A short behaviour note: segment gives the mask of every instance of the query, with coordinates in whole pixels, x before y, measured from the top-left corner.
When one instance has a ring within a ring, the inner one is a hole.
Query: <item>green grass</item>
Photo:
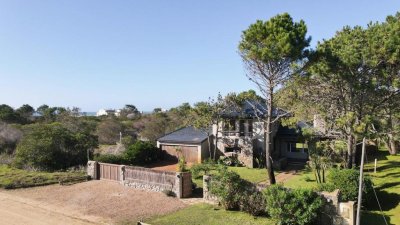
[[[40,186],[59,183],[66,184],[79,182],[84,181],[88,178],[84,172],[43,172],[29,171],[18,169],[5,165],[0,165],[0,188],[8,189],[19,188],[23,188],[36,186]]]
[[[171,214],[150,219],[145,222],[154,225],[168,225],[172,224],[177,225],[185,225],[189,224],[194,225],[199,225],[203,224],[207,225],[211,224],[216,225],[262,225],[270,225],[275,224],[272,220],[267,218],[261,217],[254,217],[246,213],[237,211],[227,211],[208,204],[203,203],[199,204],[192,205],[186,208]]]
[[[387,151],[380,151],[377,156],[368,158],[369,162],[365,168],[365,172],[371,176],[385,217],[389,224],[400,224],[400,155],[395,156],[389,155]],[[376,225],[385,224],[384,220],[377,205],[375,200],[369,208],[369,211],[365,210],[361,222],[367,225]],[[377,173],[373,173],[374,162],[374,158],[378,158]]]
[[[306,168],[306,169],[303,170],[298,172],[298,173],[291,178],[285,182],[284,181],[284,186],[291,188],[308,188],[312,189],[317,187],[317,184],[316,179],[314,174],[311,170]]]

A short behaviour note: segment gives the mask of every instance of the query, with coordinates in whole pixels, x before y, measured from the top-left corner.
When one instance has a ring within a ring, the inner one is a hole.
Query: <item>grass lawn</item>
[[[239,174],[241,178],[242,178],[253,183],[257,183],[268,180],[267,179],[267,171],[265,168],[261,169],[256,168],[238,167],[228,167],[228,169],[235,172]],[[201,176],[200,178],[194,179],[193,178],[193,182],[198,186],[196,187],[202,187],[203,185],[203,181]]]
[[[284,186],[291,188],[312,188],[310,189],[317,187],[317,184],[316,179],[314,173],[309,169],[307,168],[301,171],[300,171],[295,175],[284,183]]]
[[[394,156],[389,155],[387,151],[380,151],[378,155],[372,158],[370,156],[368,159],[369,163],[366,165],[365,170],[372,178],[377,194],[379,200],[386,219],[389,224],[400,224],[400,155]],[[385,224],[384,220],[380,212],[378,205],[376,203],[371,207],[370,206],[369,211],[364,211],[363,217],[361,221],[362,224],[371,225],[376,225]],[[373,172],[374,162],[374,158],[378,158],[377,172],[375,175]]]
[[[177,225],[185,225],[189,224],[194,225],[199,225],[203,224],[207,225],[211,224],[216,225],[268,225],[276,224],[272,220],[267,218],[261,217],[254,217],[246,213],[237,211],[227,211],[208,204],[203,203],[199,204],[192,205],[186,208],[171,214],[164,216],[153,218],[145,222],[154,225],[168,225],[172,224]]]
[[[46,172],[41,172],[29,171],[18,169],[4,165],[0,165],[0,188],[9,189],[17,188],[21,188],[46,185],[60,183],[71,183],[84,181],[88,178],[84,172],[52,172],[54,173]]]

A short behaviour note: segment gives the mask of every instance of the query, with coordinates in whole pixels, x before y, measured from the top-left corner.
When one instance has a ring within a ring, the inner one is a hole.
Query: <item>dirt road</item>
[[[188,205],[175,198],[167,197],[161,193],[149,192],[126,187],[115,182],[101,181],[90,181],[69,186],[52,185],[48,186],[7,191],[0,191],[0,225],[5,224],[74,224],[114,224],[123,221],[136,221],[150,217],[169,213],[178,210]]]
[[[41,205],[40,203],[17,197],[4,192],[0,192],[0,224],[9,225],[29,224],[38,225],[68,224],[76,225],[80,225],[93,224],[92,222],[86,220],[86,221],[81,218],[77,218],[72,215],[68,215],[52,210],[47,207]]]

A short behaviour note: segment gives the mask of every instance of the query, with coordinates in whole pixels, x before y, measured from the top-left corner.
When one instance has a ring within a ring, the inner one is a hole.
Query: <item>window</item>
[[[240,120],[239,123],[239,128],[240,136],[245,136],[245,121],[244,120]]]
[[[253,136],[253,121],[252,120],[248,120],[248,136]]]
[[[224,123],[224,132],[227,134],[225,135],[231,136],[235,135],[236,131],[236,121],[232,119],[230,120],[225,120]]]
[[[287,145],[287,151],[290,152],[301,153],[308,152],[308,148],[307,144],[303,143],[301,143],[289,142]]]

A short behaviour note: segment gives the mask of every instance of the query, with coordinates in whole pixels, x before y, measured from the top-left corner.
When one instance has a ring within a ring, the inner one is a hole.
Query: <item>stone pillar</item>
[[[176,172],[175,183],[174,188],[173,186],[173,191],[176,195],[176,197],[181,198],[182,198],[182,173],[180,172]]]
[[[119,168],[120,178],[120,183],[123,183],[125,179],[125,165],[121,165]]]
[[[207,175],[204,175],[203,178],[203,199],[211,203],[216,204],[218,203],[218,201],[217,197],[211,194],[210,189],[209,189],[212,177]]]
[[[91,179],[95,180],[99,179],[98,172],[99,172],[98,169],[99,171],[99,166],[98,162],[94,161],[88,161],[87,166],[87,174]]]

